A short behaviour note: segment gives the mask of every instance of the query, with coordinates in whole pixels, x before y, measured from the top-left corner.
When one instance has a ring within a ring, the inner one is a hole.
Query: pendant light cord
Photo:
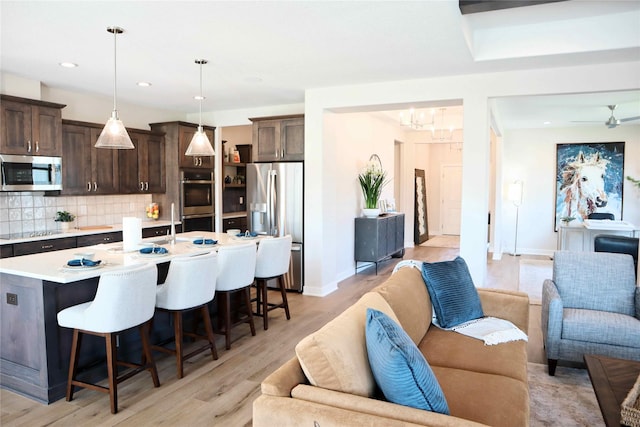
[[[116,54],[117,46],[117,33],[118,33],[116,29],[115,28],[113,32],[114,36],[114,87],[113,91],[114,95],[114,106],[113,108],[114,116],[117,116],[117,85],[116,81],[117,77],[117,52]]]
[[[202,127],[202,102],[203,98],[202,93],[202,67],[203,63],[201,59],[199,62],[200,68],[200,90],[199,109],[199,126]]]

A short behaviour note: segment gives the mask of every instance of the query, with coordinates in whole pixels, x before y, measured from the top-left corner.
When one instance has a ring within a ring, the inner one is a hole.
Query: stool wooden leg
[[[285,310],[287,320],[291,319],[290,318],[290,315],[288,303],[287,296],[284,284],[284,276],[282,275],[278,277],[278,280],[282,298],[282,303]]]
[[[71,401],[73,398],[74,388],[73,381],[74,381],[77,369],[80,347],[82,336],[78,330],[74,328],[73,334],[70,357],[70,363],[69,367],[67,388],[66,395],[66,401]]]
[[[231,345],[231,338],[230,334],[231,324],[230,296],[231,292],[224,292],[224,296],[223,300],[224,306],[224,313],[223,313],[225,321],[225,346],[228,351]]]
[[[160,385],[157,370],[151,349],[151,346],[149,341],[150,327],[150,322],[148,321],[141,325],[139,329],[141,337],[142,345],[142,350],[146,361],[145,365],[145,369],[149,370],[151,374],[154,387],[159,387]]]
[[[268,289],[266,280],[258,280],[259,286],[259,291],[262,295],[262,301],[263,309],[262,307],[263,323],[263,329],[268,331]]]
[[[177,379],[183,378],[183,353],[182,320],[182,313],[178,311],[173,311],[174,329],[175,344],[176,354]]]
[[[211,353],[214,360],[217,360],[218,358],[214,335],[209,314],[208,305],[204,304],[201,308],[202,315],[205,327],[206,334],[211,345]]]
[[[244,288],[245,300],[246,309],[248,317],[248,321],[250,326],[252,336],[255,336],[256,334],[253,316],[252,310],[250,290],[250,286],[248,286]],[[265,316],[266,318],[266,314],[265,312]]]
[[[117,348],[116,345],[116,334],[108,333],[105,335],[108,378],[111,413],[113,414],[117,414],[117,383],[116,379],[117,375],[117,369],[116,362],[117,358],[116,353]]]

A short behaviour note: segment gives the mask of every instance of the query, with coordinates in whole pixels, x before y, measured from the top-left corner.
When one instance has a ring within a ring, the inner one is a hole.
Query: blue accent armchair
[[[606,356],[640,361],[640,287],[636,286],[635,272],[633,259],[630,255],[613,253],[559,251],[554,254],[553,279],[544,281],[542,296],[542,315],[541,322],[544,344],[548,361],[549,375],[554,376],[558,360],[582,362],[584,354],[597,354]]]

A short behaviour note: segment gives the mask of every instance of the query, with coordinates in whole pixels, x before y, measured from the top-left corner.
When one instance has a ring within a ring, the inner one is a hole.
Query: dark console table
[[[405,215],[402,213],[387,213],[374,218],[360,217],[355,219],[355,251],[356,275],[358,271],[358,262],[375,263],[377,276],[377,271],[378,263],[392,256],[401,257],[404,255],[404,223]]]

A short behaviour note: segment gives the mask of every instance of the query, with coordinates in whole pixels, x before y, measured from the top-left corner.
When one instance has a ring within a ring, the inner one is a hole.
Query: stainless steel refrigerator
[[[259,234],[275,236],[291,235],[293,241],[289,274],[285,276],[285,287],[302,292],[304,275],[303,266],[303,223],[303,204],[304,170],[302,162],[280,162],[278,163],[253,163],[247,165],[246,176],[246,181],[248,216],[248,229]]]

